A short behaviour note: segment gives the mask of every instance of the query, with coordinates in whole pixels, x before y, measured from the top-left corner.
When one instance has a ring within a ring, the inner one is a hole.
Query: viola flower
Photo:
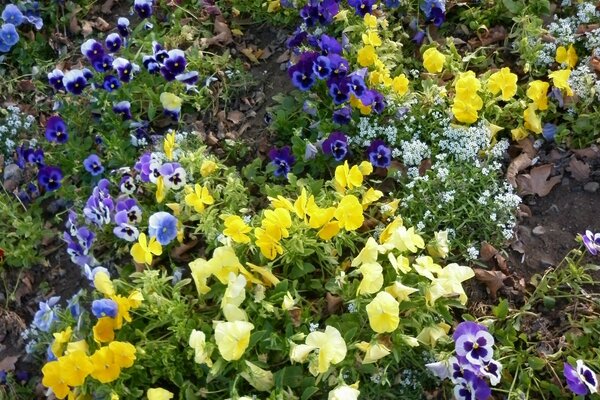
[[[102,56],[91,60],[92,65],[95,70],[102,73],[112,71],[113,67],[112,67],[114,59],[110,55],[106,54]]]
[[[327,372],[332,364],[337,364],[341,362],[345,359],[347,352],[347,345],[338,329],[332,326],[327,326],[324,332],[316,331],[309,333],[305,340],[305,344],[293,345],[290,351],[290,359],[295,362],[305,362],[311,352],[318,349],[318,355],[311,363],[309,369],[313,375]]]
[[[186,183],[186,172],[179,163],[164,163],[160,168],[160,173],[164,180],[165,187],[168,189],[180,190]]]
[[[575,394],[584,396],[589,393],[593,394],[598,392],[598,388],[599,386],[597,376],[593,371],[584,364],[583,360],[577,360],[575,367],[567,363],[564,363],[564,370],[563,372],[570,390]]]
[[[295,157],[293,155],[289,146],[286,146],[280,149],[274,148],[269,153],[269,157],[271,160],[271,164],[275,166],[274,176],[279,177],[286,177],[295,161]]]
[[[18,26],[22,24],[24,17],[21,11],[16,5],[12,4],[8,4],[4,9],[1,16],[5,23],[9,23],[15,25],[13,26]]]
[[[329,36],[323,33],[320,38],[318,43],[323,55],[327,56],[331,54],[335,54],[342,55],[342,45],[333,37]]]
[[[172,240],[176,238],[178,230],[178,221],[176,217],[166,212],[156,212],[149,219],[148,234],[153,237],[162,245],[168,245]]]
[[[376,296],[366,307],[369,323],[374,332],[381,333],[390,333],[396,330],[399,324],[399,303],[392,295],[384,291],[380,291]]]
[[[134,193],[137,187],[136,187],[134,178],[130,175],[129,174],[125,174],[121,179],[119,186],[120,192],[126,195],[130,195]]]
[[[14,24],[8,23],[4,23],[0,29],[0,42],[2,42],[6,45],[10,47],[14,46],[19,40],[19,35]]]
[[[426,50],[423,54],[423,65],[429,73],[438,73],[442,71],[445,63],[446,59],[445,55],[439,52],[436,48],[432,47]]]
[[[345,125],[350,123],[352,116],[352,108],[347,106],[342,108],[335,111],[334,110],[333,117],[333,122],[334,122],[340,125]]]
[[[88,82],[84,75],[82,70],[75,69],[67,72],[64,76],[63,81],[64,86],[67,92],[76,95],[80,95],[88,84]]]
[[[142,211],[138,204],[136,200],[132,198],[126,198],[118,201],[116,205],[115,224],[131,224],[133,225],[141,223],[142,219]]]
[[[469,370],[464,370],[463,377],[456,379],[456,385],[454,388],[454,395],[456,400],[489,399],[491,395],[491,389],[483,379],[479,377],[473,372]]]
[[[203,212],[205,208],[205,205],[210,205],[214,204],[214,199],[210,193],[207,187],[204,187],[195,183],[193,191],[191,189],[185,197],[186,204],[194,208],[195,211],[199,213]]]
[[[81,45],[81,53],[91,62],[97,59],[102,58],[105,54],[104,48],[101,43],[93,39],[89,39]]]
[[[114,228],[113,231],[114,235],[119,238],[125,240],[129,242],[134,242],[138,239],[139,235],[139,231],[135,226],[124,223]]]
[[[308,34],[307,32],[298,28],[291,36],[286,42],[286,46],[289,48],[299,47],[307,38]]]
[[[189,90],[195,87],[199,79],[199,75],[198,71],[190,71],[190,72],[179,74],[175,76],[175,79],[180,82],[184,83],[186,86],[186,90]]]
[[[168,57],[164,61],[164,65],[169,71],[173,75],[182,74],[185,70],[187,63],[185,57],[185,53],[181,50],[176,49],[168,51]]]
[[[474,365],[482,365],[492,359],[494,339],[492,335],[488,332],[486,327],[470,321],[466,321],[459,324],[452,337],[455,341],[456,353],[458,357],[465,357],[468,362]]]
[[[50,85],[57,91],[64,89],[63,80],[64,74],[61,70],[55,69],[52,72],[48,73],[48,80]]]
[[[367,150],[367,155],[371,164],[375,167],[383,168],[387,168],[391,163],[391,149],[384,144],[386,143],[381,140],[374,140],[371,144]]]
[[[136,73],[139,68],[136,64],[133,64],[129,61],[121,57],[114,59],[112,65],[113,69],[117,71],[118,76],[121,81],[126,83],[131,81],[131,80],[135,71]]]
[[[123,43],[123,41],[121,37],[118,33],[111,33],[106,37],[105,41],[105,45],[108,50],[109,53],[114,53],[118,51],[121,47]]]
[[[167,115],[171,116],[174,120],[178,119],[181,111],[181,107],[183,100],[179,97],[171,93],[163,92],[160,96],[160,100],[164,109],[163,112]]]
[[[500,382],[501,378],[502,366],[503,365],[493,359],[483,363],[479,370],[480,374],[490,379],[490,383],[495,386]]]
[[[152,0],[135,0],[134,3],[134,7],[133,5],[134,10],[138,15],[141,19],[149,18],[152,14],[152,9],[154,1]]]
[[[162,254],[162,247],[155,237],[151,237],[149,241],[147,239],[145,233],[140,233],[138,238],[138,242],[133,245],[131,249],[130,253],[136,262],[141,264],[145,263],[149,265],[152,263],[153,254],[154,255],[158,256]]]
[[[350,94],[348,89],[349,85],[344,82],[337,82],[329,81],[329,94],[333,100],[334,104],[339,105],[349,101],[350,97]]]
[[[121,116],[123,120],[128,120],[132,119],[131,109],[131,105],[129,101],[122,101],[113,105],[113,112]]]
[[[550,142],[554,141],[555,136],[558,130],[558,129],[557,125],[550,123],[545,123],[542,128],[542,134],[543,136],[546,141]]]
[[[39,167],[45,166],[44,161],[44,153],[42,149],[40,148],[34,149],[36,150],[28,149],[30,150],[27,155],[27,161],[30,163],[35,164]]]
[[[341,132],[332,132],[329,136],[322,144],[322,149],[324,153],[333,156],[336,161],[341,161],[345,158],[348,153],[348,138]]]
[[[330,54],[328,57],[330,62],[331,70],[331,78],[342,78],[346,76],[348,72],[349,68],[349,64],[347,60],[341,56],[337,54]]]
[[[426,0],[420,3],[420,8],[423,12],[425,16],[427,21],[432,21],[436,27],[440,27],[445,20],[445,0]]]
[[[363,100],[362,97],[367,93],[367,88],[365,83],[364,78],[361,74],[355,72],[350,75],[346,81],[347,83],[349,93],[353,94],[354,96]]]
[[[288,74],[291,79],[294,86],[303,91],[310,89],[316,82],[316,77],[313,71],[313,64],[319,55],[315,52],[305,52],[301,54],[299,61],[288,69]]]
[[[92,176],[96,176],[100,174],[104,171],[104,167],[102,166],[100,158],[95,154],[92,154],[86,158],[83,162],[84,167]]]
[[[152,42],[153,55],[156,60],[160,63],[162,64],[169,57],[169,53],[163,48],[161,44],[156,41]]]
[[[97,318],[107,317],[116,318],[118,311],[118,306],[116,302],[110,299],[101,299],[99,300],[93,300],[91,308],[92,314]]]
[[[142,64],[145,69],[150,73],[152,74],[156,74],[160,72],[161,66],[153,56],[145,55],[142,59]]]
[[[54,309],[53,309],[60,299],[60,296],[54,296],[49,299],[45,302],[39,302],[39,310],[35,313],[32,324],[34,326],[38,329],[44,332],[48,332],[49,331],[54,320],[56,319]]]
[[[328,57],[324,56],[318,56],[313,65],[313,71],[319,79],[325,80],[328,79],[332,72],[331,67],[331,63]]]
[[[419,29],[411,39],[416,45],[420,46],[423,42],[426,36],[425,31]]]
[[[353,7],[355,8],[356,14],[360,16],[360,17],[364,17],[367,13],[372,13],[374,5],[377,3],[377,0],[348,0],[348,4]]]
[[[53,116],[48,119],[46,123],[45,136],[48,141],[63,144],[67,142],[68,138],[67,126],[63,119],[59,116]]]
[[[589,253],[593,255],[597,255],[600,250],[600,233],[594,233],[590,230],[586,230],[585,234],[581,234],[581,237],[585,246]]]
[[[117,23],[117,28],[119,32],[119,33],[122,37],[127,38],[129,35],[129,28],[130,22],[128,18],[124,17],[119,17]]]
[[[108,92],[111,92],[121,87],[121,85],[120,80],[116,77],[112,75],[106,75],[104,78],[103,85],[102,83],[102,88]]]
[[[38,183],[44,190],[49,191],[54,191],[61,187],[61,183],[63,178],[62,170],[58,167],[52,166],[45,166],[39,170],[38,177]]]
[[[147,390],[147,396],[148,400],[169,400],[173,399],[174,395],[173,393],[165,389],[161,388],[151,388]]]

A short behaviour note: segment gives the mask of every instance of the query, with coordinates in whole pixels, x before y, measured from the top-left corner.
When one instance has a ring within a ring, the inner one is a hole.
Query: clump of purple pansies
[[[455,344],[455,356],[443,361],[427,364],[426,367],[435,375],[441,379],[449,378],[455,386],[453,391],[456,399],[463,400],[485,400],[491,397],[490,383],[493,387],[500,382],[502,366],[499,362],[493,359],[494,338],[488,331],[487,327],[473,322],[467,321],[459,324],[454,332],[453,337]]]

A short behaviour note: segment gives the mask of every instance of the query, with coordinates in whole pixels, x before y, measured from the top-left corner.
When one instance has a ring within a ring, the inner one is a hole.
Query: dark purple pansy
[[[492,359],[494,339],[492,335],[481,327],[482,326],[470,322],[456,330],[463,334],[457,335],[456,331],[453,336],[455,341],[456,354],[460,357],[465,357],[470,364],[477,365],[482,365]]]
[[[589,253],[595,256],[600,252],[600,233],[594,233],[590,230],[586,230],[585,234],[581,234],[582,240],[585,246]]]
[[[334,38],[325,34],[322,34],[319,41],[319,47],[324,55],[337,54],[342,54],[342,45]]]
[[[373,9],[373,7],[377,2],[377,0],[348,0],[348,4],[353,7],[355,8],[356,14],[362,17],[369,13],[372,13]]]
[[[427,21],[432,21],[435,26],[439,27],[445,20],[445,0],[425,0],[420,3],[420,8],[423,12]]]
[[[425,32],[424,31],[419,29],[411,39],[415,44],[420,45],[422,44],[426,36]]]
[[[186,172],[179,163],[166,163],[161,166],[159,171],[164,180],[165,188],[177,190],[182,188],[186,183]]]
[[[288,69],[288,74],[292,80],[292,82],[299,90],[305,91],[311,88],[317,80],[313,71],[313,65],[319,54],[315,52],[305,52],[301,54],[297,63]]]
[[[457,379],[456,385],[454,388],[454,395],[456,400],[486,400],[490,398],[491,394],[491,390],[487,383],[473,372],[469,370],[464,370],[464,377]]]
[[[327,58],[329,58],[331,70],[331,79],[337,79],[345,77],[347,75],[349,68],[349,64],[347,60],[341,56],[337,54],[332,54]]]
[[[313,65],[313,71],[318,78],[324,80],[328,79],[332,71],[331,67],[331,63],[328,57],[324,56],[318,56]]]
[[[154,56],[144,55],[142,59],[142,64],[145,69],[152,74],[157,74],[160,70],[160,65],[157,61]]]
[[[93,68],[97,71],[102,73],[110,71],[113,69],[112,64],[114,60],[110,55],[106,54],[101,57],[99,57],[91,61]]]
[[[90,154],[83,162],[84,167],[92,176],[96,176],[100,174],[104,171],[104,167],[102,165],[100,158],[95,154]]]
[[[139,224],[142,220],[142,211],[138,204],[136,200],[132,198],[125,198],[119,200],[116,205],[116,213],[114,219],[116,224],[127,224],[134,225]]]
[[[41,148],[37,148],[37,149],[29,151],[27,153],[27,161],[32,164],[36,164],[39,168],[45,165],[44,160],[44,152]]]
[[[153,0],[135,0],[133,8],[140,18],[143,19],[150,17],[152,14]]]
[[[113,112],[121,116],[123,120],[129,120],[132,118],[131,109],[131,105],[129,101],[122,101],[113,105]]]
[[[542,134],[545,140],[549,142],[553,142],[558,129],[557,125],[550,123],[545,123],[542,128]]]
[[[164,66],[160,67],[160,72],[164,79],[169,82],[175,80],[175,76],[176,76],[170,69],[163,65]]]
[[[333,100],[334,104],[338,105],[342,104],[346,102],[350,99],[349,85],[347,83],[346,78],[340,80],[331,80],[328,82],[329,90],[329,95]]]
[[[126,83],[131,81],[133,74],[135,70],[135,64],[133,64],[129,61],[123,58],[119,57],[114,60],[112,65],[113,69],[117,71],[118,76],[121,81]]]
[[[121,87],[121,83],[119,79],[113,75],[106,75],[104,78],[102,86],[103,89],[109,92],[111,92]]]
[[[52,72],[48,73],[48,80],[50,85],[57,91],[64,89],[63,78],[64,78],[64,74],[61,70],[55,69]]]
[[[68,141],[68,135],[67,126],[63,119],[59,116],[56,115],[49,118],[46,123],[45,136],[48,141],[62,144]]]
[[[91,62],[96,59],[101,58],[105,53],[104,48],[101,43],[93,39],[89,39],[81,45],[81,53],[88,58],[89,61]]]
[[[362,99],[367,90],[367,88],[364,79],[360,74],[353,73],[348,76],[344,82],[346,83],[348,92],[352,94],[356,97]]]
[[[345,134],[341,132],[332,132],[326,140],[322,144],[322,149],[324,153],[332,156],[337,161],[341,161],[345,158],[348,153],[348,140]]]
[[[274,175],[277,177],[285,177],[291,170],[291,166],[295,163],[295,158],[293,155],[289,146],[286,146],[280,149],[274,148],[269,153],[269,158],[271,159],[271,163],[275,168]]]
[[[64,76],[63,81],[64,86],[67,91],[72,94],[78,95],[82,93],[85,88],[88,84],[88,82],[84,75],[82,70],[75,69],[67,72]]]
[[[391,149],[381,140],[374,140],[371,144],[367,150],[367,155],[370,162],[374,167],[387,168],[391,163]]]
[[[160,63],[164,63],[164,62],[169,56],[168,52],[163,48],[161,44],[156,41],[152,42],[153,55],[156,60]]]
[[[298,28],[287,41],[286,44],[288,48],[294,48],[299,46],[307,39],[308,33],[305,31]]]
[[[340,125],[344,125],[350,123],[352,115],[352,111],[351,107],[347,106],[334,111],[333,116],[333,121],[338,124]]]
[[[177,49],[173,49],[168,52],[168,57],[164,61],[164,66],[174,75],[182,74],[185,70],[187,63],[185,57],[185,53],[181,50]]]
[[[121,37],[118,33],[111,33],[106,37],[105,41],[105,45],[108,50],[109,53],[114,53],[118,51],[121,47],[123,43],[123,41]]]
[[[119,185],[120,191],[124,194],[130,195],[134,193],[136,189],[135,181],[133,177],[131,175],[127,174],[122,177]]]
[[[119,33],[122,37],[127,38],[129,34],[129,30],[130,20],[125,17],[119,17],[117,23],[117,28],[119,32]]]
[[[49,191],[54,191],[61,187],[63,176],[62,170],[58,167],[52,166],[45,166],[40,169],[38,175],[38,183],[44,190]]]
[[[185,84],[187,89],[194,87],[197,83],[199,79],[199,75],[198,71],[191,71],[189,72],[180,74],[175,76],[176,80]]]
[[[121,224],[113,229],[113,233],[119,238],[125,240],[129,242],[133,242],[137,240],[139,235],[138,229],[134,226],[127,224]]]

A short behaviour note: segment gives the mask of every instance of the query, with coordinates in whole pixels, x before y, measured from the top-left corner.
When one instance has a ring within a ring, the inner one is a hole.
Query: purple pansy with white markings
[[[457,356],[466,358],[468,362],[474,365],[484,365],[484,363],[492,359],[493,353],[494,338],[487,330],[485,326],[469,321],[460,323],[453,335],[455,342],[455,347]]]
[[[585,395],[589,393],[598,393],[599,384],[597,375],[588,367],[584,364],[583,360],[577,360],[575,366],[564,362],[564,368],[563,372],[569,388],[574,394],[581,395]]]
[[[589,253],[593,255],[597,255],[600,251],[600,233],[594,233],[590,230],[586,230],[585,234],[581,234],[582,239],[585,246]]]

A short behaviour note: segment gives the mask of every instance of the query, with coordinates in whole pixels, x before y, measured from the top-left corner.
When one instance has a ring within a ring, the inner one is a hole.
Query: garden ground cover
[[[6,52],[3,108],[16,105],[39,124],[15,136],[22,153],[6,154],[2,200],[9,240],[3,243],[0,369],[7,371],[0,395],[10,399],[51,396],[48,385],[58,398],[303,398],[343,399],[409,396],[413,398],[518,398],[566,398],[596,390],[598,314],[596,251],[600,244],[578,245],[586,231],[598,232],[600,160],[595,123],[595,82],[594,61],[594,24],[600,17],[591,7],[539,2],[486,4],[470,7],[440,2],[403,2],[397,12],[395,2],[343,2],[207,4],[136,2],[123,57],[140,65],[133,79],[121,76],[130,66],[114,66],[124,96],[109,97],[97,87],[78,95],[74,89],[52,91],[45,75],[59,69],[80,69],[96,60],[81,55],[79,46],[89,38],[105,38],[133,5],[107,2],[107,14],[97,5],[65,5],[55,31],[38,33],[62,40],[50,50],[28,47],[35,30],[27,30],[12,52],[31,51],[30,62],[44,70],[33,77]],[[35,154],[51,115],[61,115],[69,130],[68,154],[55,139],[40,161]],[[474,359],[453,343],[483,337],[493,358]],[[531,21],[527,15],[537,9],[586,22],[577,34],[549,17]],[[61,186],[56,193],[38,176],[51,161],[61,167]],[[177,79],[167,66],[177,47],[184,49],[186,68]],[[117,224],[119,207],[143,215],[141,224]],[[117,350],[128,360],[107,361],[117,372],[100,372],[95,365]],[[82,376],[59,377],[52,368],[84,364]],[[319,77],[335,62],[349,73],[339,79]],[[557,69],[581,78],[564,82],[544,77]],[[548,98],[528,91],[548,80],[554,86]],[[150,124],[133,127],[120,117],[128,112]],[[130,101],[124,112],[112,106],[123,97]],[[455,362],[462,374],[445,379]],[[548,51],[548,30],[558,43]],[[515,22],[510,32],[500,26],[503,21]],[[173,233],[166,239],[152,224]],[[123,190],[130,177],[136,190]],[[101,158],[86,162],[91,150]],[[159,75],[148,74],[154,61]],[[123,201],[133,194],[135,207]],[[299,13],[305,23],[296,30]],[[539,42],[526,38],[539,33]],[[99,128],[88,127],[93,117]]]

